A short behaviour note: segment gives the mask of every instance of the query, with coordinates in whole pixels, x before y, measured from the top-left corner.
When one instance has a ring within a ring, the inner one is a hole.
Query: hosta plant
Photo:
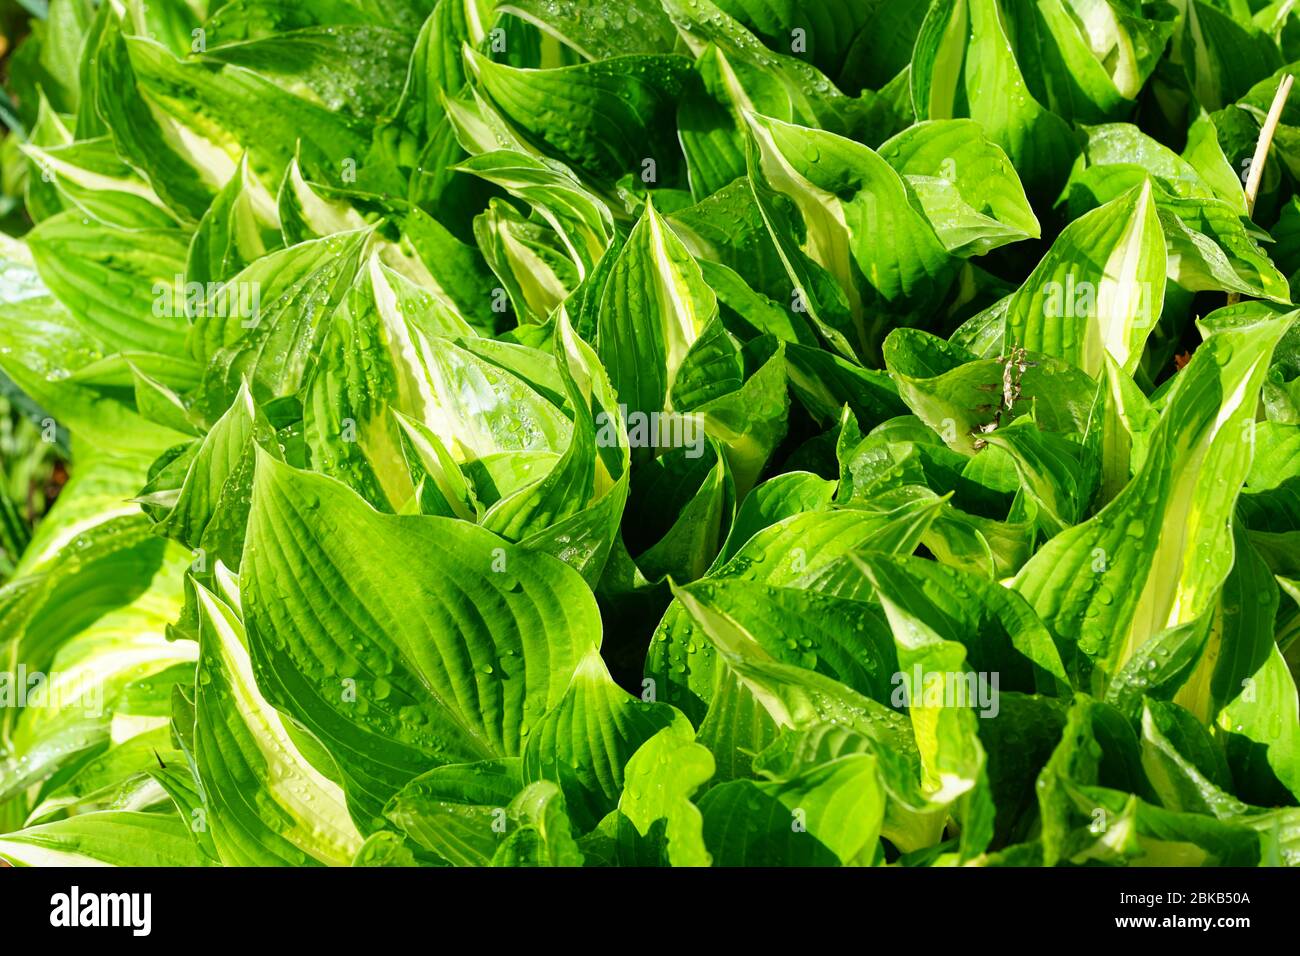
[[[0,365],[6,395],[68,455],[70,480],[34,530],[9,506],[0,611],[0,858],[12,865],[1265,865],[1300,862],[1300,312],[1290,304],[1300,268],[1300,99],[1276,95],[1300,55],[1300,17],[1293,4],[1230,0],[624,0],[329,0],[49,0],[6,62]]]

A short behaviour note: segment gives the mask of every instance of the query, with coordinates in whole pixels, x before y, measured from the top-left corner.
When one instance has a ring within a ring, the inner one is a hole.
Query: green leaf
[[[1006,318],[1008,339],[1019,345],[1069,362],[1095,378],[1101,374],[1106,353],[1130,373],[1137,367],[1145,343],[1160,316],[1165,296],[1166,257],[1159,218],[1149,183],[1072,222],[1009,303]]]
[[[363,253],[370,238],[368,231],[357,231],[303,243],[265,256],[210,292],[191,312],[190,353],[207,365],[200,407],[213,419],[229,406],[246,378],[256,401],[263,402],[295,394],[310,374],[328,325],[326,321],[361,267]]]
[[[315,26],[209,47],[204,52],[205,61],[234,66],[266,78],[308,102],[319,104],[338,114],[373,118],[382,115],[401,89],[412,49],[407,33],[375,24],[357,25],[333,23],[327,27]],[[367,50],[364,61],[351,55],[357,49]]]
[[[1254,84],[1283,66],[1277,48],[1267,37],[1250,26],[1240,24],[1212,4],[1189,0],[1181,28],[1173,40],[1197,100],[1208,110],[1218,110],[1242,97]]]
[[[869,355],[883,337],[885,316],[900,322],[925,317],[941,300],[955,275],[956,266],[928,221],[911,205],[909,188],[881,156],[862,145],[824,131],[811,129],[747,113],[753,144],[750,156],[750,178],[791,200],[804,224],[800,234],[787,234],[776,219],[763,190],[756,190],[763,213],[796,287],[800,289],[811,315],[823,326],[837,324],[818,314],[821,303],[804,277],[805,260],[833,279],[847,306],[853,328],[851,344]]]
[[[768,866],[786,864],[810,866],[871,865],[879,851],[877,843],[884,815],[885,794],[877,778],[875,757],[863,754],[848,756],[785,782],[732,781],[712,788],[700,799],[705,844],[716,866]]]
[[[527,732],[560,700],[582,658],[599,643],[599,616],[582,578],[553,558],[508,545],[491,533],[455,519],[380,515],[335,480],[300,472],[260,454],[241,573],[250,648],[259,685],[269,701],[315,734],[339,764],[350,807],[365,829],[387,799],[416,774],[433,765],[520,755]],[[458,587],[433,591],[422,583],[437,569]],[[305,551],[314,555],[311,574],[304,577],[296,557]],[[390,558],[382,566],[359,559],[373,550]],[[363,644],[355,637],[359,630],[373,637]]]
[[[969,456],[984,446],[984,436],[1005,419],[1012,420],[1031,413],[1044,431],[1069,433],[1086,431],[1096,385],[1074,366],[1053,357],[1031,353],[1020,358],[980,359],[961,347],[918,330],[898,328],[885,340],[884,360],[907,406],[949,447]]]
[[[752,536],[722,567],[713,570],[708,580],[715,581],[734,578],[774,587],[790,586],[805,576],[810,576],[855,548],[870,547],[910,553],[936,515],[938,500],[901,505],[890,511],[839,509],[799,514],[775,523]],[[698,718],[715,692],[716,662],[700,633],[682,607],[669,606],[647,654],[646,671],[661,685],[659,698],[682,709],[689,717]]]
[[[971,670],[986,674],[998,674],[999,687],[1012,691],[1051,693],[1068,682],[1065,671],[1050,634],[1031,609],[1017,594],[982,578],[920,558],[869,553],[854,556],[870,577],[872,588],[888,606],[947,641],[964,645]]]
[[[913,54],[910,90],[918,119],[933,120],[969,117],[979,123],[1016,166],[1030,199],[1040,203],[1054,200],[1077,150],[1069,125],[1032,96],[1008,36],[1008,24],[997,0],[960,0],[951,4],[933,4],[921,28]]]
[[[407,783],[390,801],[384,811],[386,817],[401,827],[415,843],[452,864],[464,866],[486,866],[490,864],[507,829],[506,809],[521,788],[519,758],[501,758],[473,763],[444,765],[424,773]]]
[[[1013,461],[1021,479],[1021,487],[1037,508],[1040,523],[1045,533],[1050,536],[1076,524],[1085,516],[1097,487],[1099,466],[1095,453],[1084,445],[1067,437],[1048,432],[1029,422],[1021,422],[994,432],[985,439],[989,445],[1007,452]]]
[[[600,305],[595,350],[608,371],[612,385],[629,411],[646,415],[672,409],[669,400],[675,380],[693,345],[717,315],[716,297],[705,284],[698,265],[650,202],[614,263]]]
[[[272,196],[250,172],[246,159],[204,214],[190,243],[185,273],[187,282],[223,282],[232,278],[259,258],[281,247],[279,214]]]
[[[515,824],[492,860],[493,866],[580,866],[583,862],[583,855],[574,838],[570,821],[566,813],[564,798],[556,784],[543,781],[531,784],[518,794],[507,809],[508,819]]]
[[[183,348],[186,331],[184,310],[174,307],[173,287],[185,271],[187,236],[176,230],[123,231],[100,223],[88,223],[71,211],[43,221],[29,237],[28,244],[43,281],[90,334],[114,350],[135,349],[173,355]]]
[[[63,867],[93,865],[161,867],[202,865],[185,824],[174,814],[116,810],[105,810],[38,825],[0,836],[0,856],[13,866]]]
[[[546,779],[559,784],[571,819],[582,832],[590,829],[618,804],[626,776],[625,767],[639,746],[680,718],[669,706],[638,700],[615,685],[599,655],[593,650],[579,664],[562,700],[530,731],[523,756],[523,779],[527,784]]]
[[[637,0],[593,15],[576,0],[557,3],[544,0],[508,0],[495,6],[498,12],[512,15],[535,25],[544,32],[555,36],[590,61],[638,53],[672,53],[674,35],[672,25],[658,4],[649,0]]]
[[[474,78],[503,114],[533,145],[595,179],[615,179],[626,173],[642,174],[644,160],[653,160],[666,179],[677,161],[675,144],[664,133],[671,110],[684,85],[690,61],[676,56],[633,55],[555,69],[523,70],[493,62],[469,48],[465,54]]]
[[[626,765],[624,789],[619,801],[619,809],[643,837],[649,836],[652,828],[658,821],[663,820],[667,859],[674,866],[709,866],[712,860],[704,844],[703,819],[699,810],[691,801],[692,794],[713,776],[714,760],[708,749],[695,742],[694,733],[688,722],[679,717],[642,744]]]
[[[1040,236],[1040,227],[1014,168],[1004,152],[985,137],[978,124],[968,119],[920,122],[882,144],[878,153],[906,180],[915,192],[927,218],[950,253],[963,256],[982,255],[1008,243]]]
[[[69,508],[51,517],[50,537],[33,541],[33,547],[45,551],[67,541],[80,542],[78,559],[62,560],[43,569],[53,576],[30,617],[25,620],[10,649],[12,673],[42,674],[44,678],[28,688],[27,705],[15,714],[0,768],[0,794],[6,797],[108,745],[129,721],[118,722],[140,708],[129,699],[130,685],[195,659],[198,647],[187,641],[170,642],[165,634],[182,607],[180,576],[188,562],[183,552],[148,536],[141,517],[106,519],[99,508],[90,521],[76,511],[95,502],[75,499],[111,486],[112,477],[102,474],[80,494],[74,489]]]
[[[753,112],[855,138],[860,136],[878,142],[889,134],[875,135],[869,103],[844,96],[821,70],[799,57],[773,53],[774,46],[764,44],[728,13],[736,14],[735,7],[725,11],[708,2],[684,2],[669,0],[664,7],[695,57],[701,84],[687,90],[677,117],[694,197],[703,200],[745,173],[746,112]]]
[[[1228,521],[1249,468],[1251,445],[1247,439],[1268,357],[1292,319],[1256,302],[1222,311],[1207,321],[1208,337],[1178,378],[1149,443],[1146,459],[1129,484],[1095,517],[1056,536],[1038,551],[1017,577],[1014,587],[1029,600],[1057,636],[1075,643],[1081,655],[1096,664],[1096,682],[1115,676],[1146,642],[1167,629],[1195,622],[1208,611],[1232,564]]]
[[[340,787],[314,767],[296,745],[282,715],[270,706],[257,687],[238,610],[195,582],[202,624],[196,690],[195,754],[214,844],[224,866],[348,864],[361,846],[361,837],[348,815]],[[218,579],[226,571],[218,565]]]
[[[194,553],[198,571],[207,571],[211,561],[220,561],[237,568],[242,553],[255,456],[255,441],[263,447],[275,447],[271,426],[255,408],[247,389],[243,389],[224,415],[189,453],[179,456],[155,474],[141,492],[138,499],[157,522],[154,529],[188,547]]]

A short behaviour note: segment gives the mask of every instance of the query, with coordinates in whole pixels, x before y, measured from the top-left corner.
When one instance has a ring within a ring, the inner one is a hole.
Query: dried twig
[[[1021,399],[1023,376],[1027,369],[1037,367],[1037,363],[1028,361],[1028,352],[1023,347],[1015,347],[1003,359],[1003,373],[1001,386],[992,383],[976,386],[979,390],[997,393],[1001,402],[977,406],[974,412],[992,415],[992,421],[974,426],[970,433],[975,439],[972,446],[977,450],[981,450],[989,444],[983,439],[975,436],[989,434],[1001,427],[1004,413],[1010,412]]]
[[[1252,158],[1245,187],[1245,194],[1248,217],[1252,215],[1256,202],[1269,152],[1294,82],[1294,77],[1288,73],[1281,81],[1261,130],[1256,150]],[[1231,293],[1228,298],[1228,305],[1237,304],[1241,298],[1240,293]]]

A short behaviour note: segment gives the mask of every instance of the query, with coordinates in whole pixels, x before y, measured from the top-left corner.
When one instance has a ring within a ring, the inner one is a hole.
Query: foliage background
[[[1278,83],[1300,60],[1300,15],[1293,0],[815,0],[596,0],[231,0],[0,3],[4,88],[0,121],[0,649],[9,697],[0,711],[0,859],[16,865],[103,862],[126,865],[1275,865],[1300,860],[1300,717],[1295,682],[1300,626],[1300,330],[1292,304],[1300,269],[1300,97],[1285,107],[1253,209],[1241,185]],[[952,700],[952,679],[966,675],[992,698]],[[658,442],[645,423],[663,418],[679,431]]]

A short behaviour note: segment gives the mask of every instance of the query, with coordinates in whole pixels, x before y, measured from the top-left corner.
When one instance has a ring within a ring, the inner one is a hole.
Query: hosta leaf
[[[543,31],[554,35],[591,61],[635,53],[672,53],[674,36],[672,25],[658,4],[649,0],[638,0],[592,11],[576,0],[553,2],[546,0],[506,0],[495,7],[498,12],[512,15],[537,26]]]
[[[866,570],[873,588],[899,612],[913,618],[945,640],[966,646],[970,668],[983,674],[999,674],[999,686],[1011,691],[1052,691],[1066,683],[1066,674],[1049,632],[1019,596],[994,583],[924,559],[882,554],[854,555],[854,563]]]
[[[14,649],[15,660],[31,671],[49,673],[38,695],[18,714],[10,737],[8,753],[0,763],[0,794],[8,796],[79,756],[86,756],[111,742],[115,713],[130,714],[132,709],[123,696],[133,683],[195,659],[197,648],[189,641],[170,642],[164,634],[181,609],[180,575],[189,560],[179,549],[141,536],[143,518],[92,527],[63,526],[62,535],[72,534],[89,554],[84,562],[71,562],[49,593],[45,604],[29,619]]]
[[[1171,5],[1093,0],[1047,0],[1035,5],[1013,3],[1018,55],[1036,96],[1057,113],[1074,121],[1094,122],[1101,118],[1118,118],[1130,111],[1144,84],[1153,72],[1175,27],[1175,10]]]
[[[910,203],[908,186],[880,156],[865,146],[823,131],[809,129],[753,114],[747,114],[752,135],[751,176],[792,201],[803,221],[803,237],[787,235],[776,225],[769,207],[763,212],[796,286],[801,289],[814,317],[820,300],[809,292],[796,258],[802,256],[834,279],[853,319],[857,347],[869,353],[883,337],[884,316],[919,319],[941,300],[957,268],[928,221]],[[764,193],[755,191],[763,207]]]
[[[786,346],[787,366],[791,389],[801,404],[820,422],[835,422],[846,405],[857,420],[867,424],[873,424],[907,412],[907,406],[899,396],[897,386],[890,375],[875,369],[866,369],[826,350],[799,345]]]
[[[716,866],[772,866],[778,861],[798,865],[870,865],[879,851],[877,843],[885,811],[885,794],[877,778],[876,761],[871,755],[851,755],[784,782],[729,781],[710,790],[700,799],[705,844]]]
[[[449,339],[441,339],[414,331],[403,333],[400,324],[393,324],[389,347],[395,350],[402,400],[399,407],[407,407],[428,426],[456,461],[464,463],[506,453],[525,452],[560,453],[567,444],[572,425],[555,402],[523,376]],[[528,365],[538,370],[554,368],[553,359],[542,353],[523,349]]]
[[[969,117],[979,123],[1015,164],[1031,200],[1038,202],[1053,200],[1077,151],[1068,123],[1033,98],[1009,40],[1006,19],[997,0],[959,0],[952,4],[933,4],[918,37],[913,56],[911,76],[912,99],[919,120]]]
[[[181,351],[186,333],[184,313],[173,292],[178,277],[184,274],[187,238],[176,230],[124,231],[99,223],[88,223],[70,211],[42,222],[27,241],[44,283],[77,318],[88,333],[115,350],[135,349],[170,354]]]
[[[521,788],[519,758],[501,758],[466,764],[454,764],[438,767],[411,780],[392,798],[384,811],[386,817],[399,826],[420,846],[455,865],[485,866],[490,864],[507,828],[506,809]]]
[[[1194,291],[1227,290],[1284,303],[1292,300],[1285,277],[1270,260],[1269,253],[1244,226],[1234,210],[1223,203],[1210,200],[1175,200],[1162,204],[1161,220],[1166,232],[1170,278],[1186,289]]]
[[[584,188],[566,168],[517,151],[501,150],[478,155],[454,167],[459,172],[472,174],[507,190],[513,195],[531,204],[558,235],[581,277],[585,277],[602,257],[612,237],[613,226],[611,213],[605,202]]]
[[[39,83],[63,112],[75,113],[82,94],[79,84],[80,46],[93,18],[92,12],[88,6],[74,0],[53,0],[36,11],[39,17],[31,20],[34,40],[28,48],[19,50],[18,61],[24,67],[23,74],[30,73],[29,83]]]
[[[1145,342],[1160,315],[1165,295],[1166,256],[1158,214],[1149,183],[1076,220],[1065,230],[1008,305],[1006,319],[1009,340],[1028,349],[1068,361],[1093,377],[1099,376],[1107,353],[1130,373],[1136,368]]]
[[[215,847],[224,865],[304,865],[311,863],[347,865],[360,847],[361,838],[347,812],[341,788],[326,777],[299,751],[281,716],[258,691],[239,613],[201,585],[195,584],[202,623],[196,692],[195,756]]]
[[[739,388],[695,406],[692,413],[701,424],[705,434],[721,444],[739,494],[745,494],[760,474],[786,434],[786,422],[789,404],[786,389],[786,365],[783,347],[779,347]]]
[[[829,76],[837,78],[838,85],[850,93],[862,88],[875,89],[883,86],[907,65],[913,41],[926,12],[920,5],[899,5],[873,0],[863,3],[828,2],[809,7],[789,2],[761,3],[750,0],[724,0],[719,6],[741,22],[774,49],[786,49],[808,58]]]
[[[493,200],[486,211],[475,219],[475,238],[489,265],[509,294],[515,313],[526,321],[539,324],[577,287],[581,277],[553,232],[540,224],[526,220],[518,214],[510,204]]]
[[[844,136],[867,136],[871,117],[864,103],[844,96],[823,73],[800,57],[773,52],[729,15],[706,0],[693,2],[668,1],[664,7],[695,56],[702,88],[688,89],[679,112],[682,145],[686,155],[693,194],[698,200],[713,194],[745,172],[746,112],[755,112],[788,122],[822,128]],[[885,136],[870,136],[874,142]]]
[[[802,512],[819,510],[830,504],[836,489],[835,483],[808,472],[790,472],[772,478],[755,487],[742,501],[721,556],[723,560],[729,559],[755,534],[778,521]]]
[[[184,760],[183,753],[173,748],[168,727],[159,727],[132,736],[110,747],[99,756],[78,767],[71,777],[46,794],[28,816],[28,825],[42,823],[67,813],[76,815],[103,810],[152,810],[168,801],[168,794],[154,783],[149,771],[159,769],[160,761],[179,762]]]
[[[737,578],[776,587],[788,586],[854,548],[871,547],[911,553],[938,510],[938,500],[904,505],[893,511],[874,512],[855,509],[832,510],[795,515],[770,526],[751,537],[726,564],[710,573],[710,581]],[[647,673],[663,686],[659,698],[680,707],[688,716],[697,717],[715,692],[716,667],[713,654],[702,643],[702,635],[681,607],[670,606],[659,626],[647,656]]]
[[[1234,766],[1234,774],[1263,797],[1277,800],[1277,792],[1266,785],[1271,775],[1294,797],[1300,786],[1300,744],[1296,739],[1296,718],[1299,713],[1295,681],[1280,652],[1272,646],[1266,660],[1241,686],[1241,693],[1220,712],[1217,723],[1227,738],[1228,757]],[[1272,774],[1265,774],[1261,762],[1268,767]]]
[[[171,388],[132,365],[135,404],[137,410],[145,419],[165,426],[181,433],[197,434],[200,430],[183,399]]]
[[[104,223],[125,228],[143,228],[164,229],[174,227],[178,222],[150,187],[118,157],[111,140],[102,138],[73,142],[70,133],[65,141],[47,134],[39,126],[33,131],[30,143],[22,145],[23,153],[33,163],[28,202],[32,206],[37,188],[47,188],[54,193],[54,200],[40,200],[35,204],[39,210],[46,201],[57,201],[60,207],[75,209]],[[46,219],[55,212],[51,209],[35,217]]]
[[[1055,358],[1031,353],[1020,362],[1014,357],[978,360],[963,348],[918,330],[898,329],[891,333],[884,346],[884,359],[905,403],[948,446],[969,456],[983,446],[983,434],[993,430],[989,426],[1032,412],[1039,427],[1052,432],[1081,432],[1086,428],[1096,386],[1076,368]]]
[[[616,179],[626,173],[641,174],[643,161],[652,160],[665,177],[677,163],[675,143],[664,135],[675,99],[682,91],[690,61],[674,56],[637,55],[548,70],[522,70],[495,63],[470,50],[465,53],[476,80],[507,119],[538,147],[595,179]]]
[[[314,26],[236,42],[209,46],[203,54],[206,61],[239,67],[273,81],[295,95],[340,114],[378,118],[400,93],[410,55],[410,40],[406,33],[377,25],[332,24],[326,27]],[[366,49],[365,60],[353,57],[352,50]]]
[[[1254,84],[1282,66],[1277,47],[1253,27],[1241,24],[1211,3],[1188,0],[1181,28],[1173,40],[1197,99],[1208,110],[1218,110],[1242,97]]]
[[[1284,865],[1300,863],[1300,312],[1300,97],[1280,98],[1300,64],[1298,0],[17,0],[0,20],[0,544],[0,865],[475,867]]]
[[[700,202],[665,217],[685,246],[701,264],[706,279],[723,304],[731,304],[730,287],[710,265],[718,266],[734,271],[752,291],[769,297],[782,306],[791,299],[790,279],[770,235],[749,183],[743,179],[738,179]],[[802,325],[798,316],[782,317],[784,323],[796,326]],[[747,309],[738,309],[743,319],[755,321]]]
[[[1088,128],[1085,150],[1086,167],[1077,167],[1067,187],[1071,215],[1079,216],[1151,180],[1155,184],[1152,192],[1165,234],[1169,278],[1190,290],[1229,290],[1285,302],[1288,297],[1280,275],[1258,240],[1263,237],[1243,225],[1244,197],[1237,179],[1218,146],[1212,122],[1205,116],[1199,122],[1211,128],[1201,135],[1204,145],[1189,141],[1204,151],[1213,150],[1216,155],[1200,161],[1205,173],[1130,124],[1106,124]]]
[[[418,369],[405,365],[411,333],[402,314],[379,308],[384,280],[377,257],[371,258],[368,268],[359,275],[327,323],[328,330],[322,343],[319,364],[308,388],[303,413],[304,436],[317,470],[347,484],[380,510],[401,512],[416,491],[404,457],[396,419],[389,414],[390,407],[411,411]]]
[[[92,865],[166,867],[202,865],[186,824],[176,814],[115,810],[106,810],[41,824],[0,836],[0,856],[13,866],[71,867]]]
[[[628,411],[646,414],[667,410],[673,382],[694,344],[717,314],[717,299],[704,282],[698,265],[656,210],[649,202],[613,265],[600,307],[596,341],[596,351],[609,373],[611,382]]]
[[[879,154],[909,182],[931,224],[950,253],[964,256],[981,255],[1009,242],[1039,237],[1040,227],[1012,165],[1000,148],[986,139],[976,122],[963,120],[921,122],[880,145]]]
[[[1087,168],[1117,166],[1127,167],[1139,176],[1143,171],[1175,196],[1183,198],[1215,198],[1215,193],[1193,164],[1145,133],[1137,126],[1130,123],[1107,123],[1084,127],[1083,160]]]
[[[1195,356],[1180,376],[1151,438],[1145,461],[1125,489],[1091,520],[1059,534],[1040,549],[1017,577],[1015,587],[1033,605],[1058,638],[1070,640],[1097,669],[1095,680],[1104,684],[1150,639],[1168,629],[1194,622],[1207,612],[1232,563],[1227,523],[1249,467],[1251,451],[1248,434],[1268,357],[1291,320],[1262,305],[1252,303],[1221,312]]]
[[[583,855],[576,842],[563,795],[556,785],[548,781],[540,781],[530,785],[518,794],[507,809],[507,817],[513,825],[491,863],[495,866],[529,866],[534,867],[557,866],[571,867],[583,865]]]
[[[366,839],[350,865],[357,867],[413,867],[421,865],[421,861],[409,844],[400,836],[394,832],[385,830],[376,832]]]
[[[284,245],[292,245],[341,232],[363,229],[367,223],[357,210],[344,201],[324,195],[320,185],[309,183],[305,178],[296,155],[286,169],[276,197],[276,211]]]
[[[255,400],[266,401],[294,394],[303,384],[319,353],[328,318],[361,267],[363,251],[371,236],[365,230],[307,242],[265,256],[214,290],[198,304],[190,332],[190,354],[208,364],[201,407],[213,419],[233,401],[243,379],[248,379]]]
[[[184,434],[142,418],[131,406],[73,379],[75,372],[86,368],[102,356],[102,346],[88,336],[53,297],[46,295],[0,306],[0,331],[10,352],[0,351],[0,369],[52,416],[48,423],[75,428],[80,436],[101,450],[134,456],[156,455],[185,438]]]
[[[1247,214],[1243,177],[1233,167],[1223,148],[1217,126],[1212,116],[1202,110],[1189,128],[1187,145],[1182,156],[1193,166],[1204,182],[1210,186],[1218,197],[1226,202],[1239,214]]]
[[[159,106],[152,115],[163,115],[171,136],[184,135],[177,128],[191,130],[186,146],[198,134],[214,145],[205,176],[217,173],[211,184],[218,187],[233,173],[238,157],[231,144],[246,143],[253,169],[268,182],[277,182],[294,155],[309,156],[321,169],[342,182],[346,163],[353,167],[367,154],[368,136],[365,123],[281,89],[274,81],[238,65],[225,65],[216,70],[196,59],[179,60],[158,44],[137,36],[125,39],[126,50],[142,95]],[[122,136],[119,124],[110,121],[115,137]],[[218,150],[228,156],[224,164],[216,154]],[[101,87],[101,111],[105,95]]]
[[[31,218],[34,223],[57,213],[65,207],[65,199],[54,181],[54,176],[47,156],[42,155],[47,149],[69,146],[75,137],[64,121],[41,95],[36,121],[28,135],[23,153],[27,160],[26,166],[27,180],[23,198]]]
[[[255,443],[274,448],[273,429],[253,403],[246,387],[190,453],[176,458],[152,477],[138,498],[157,521],[156,530],[192,550],[198,571],[207,571],[217,559],[237,568],[242,553],[255,454]]]
[[[553,558],[515,548],[485,530],[454,519],[381,515],[333,479],[302,473],[260,455],[241,573],[251,654],[260,687],[269,700],[314,733],[339,764],[350,807],[361,821],[369,821],[405,782],[432,765],[520,755],[527,732],[560,700],[581,658],[599,644],[599,619],[593,599],[578,575]],[[290,572],[304,548],[314,556],[310,578]],[[395,560],[381,566],[358,559],[374,546]],[[446,586],[433,591],[424,582],[439,569]],[[357,640],[358,629],[372,637],[364,644]]]
[[[1052,866],[1061,860],[1083,865],[1089,862],[1187,866],[1214,865],[1253,865],[1261,855],[1258,836],[1248,828],[1201,815],[1171,812],[1141,798],[1138,746],[1131,727],[1111,709],[1080,694],[1071,710],[1061,742],[1037,780],[1042,819],[1044,862]]]
[[[875,755],[889,798],[882,831],[901,846],[928,845],[933,841],[943,817],[943,804],[933,805],[921,791],[920,760],[906,717],[820,674],[772,660],[743,630],[723,615],[715,615],[683,594],[682,598],[746,693],[728,701],[729,706],[757,707],[767,717],[767,728],[788,728],[797,732],[814,731],[832,722],[860,739],[856,752]],[[776,735],[769,729],[760,746],[770,743]],[[754,747],[753,741],[742,741],[742,746]]]
[[[1019,472],[1023,489],[1037,507],[1041,525],[1049,536],[1077,523],[1085,514],[1096,490],[1099,476],[1099,465],[1095,452],[1081,443],[1025,422],[1011,425],[987,436],[987,443],[1008,453]]]
[[[207,283],[228,281],[259,258],[281,247],[280,219],[273,197],[250,172],[245,160],[205,213],[190,243],[185,274],[187,282]]]
[[[627,515],[637,524],[635,541],[629,533],[626,539],[636,558],[636,565],[649,581],[661,581],[668,577],[684,581],[695,580],[707,571],[725,539],[735,508],[735,484],[725,459],[713,445],[709,445],[710,455],[695,458],[691,449],[677,449],[658,459],[639,488],[634,485]],[[651,513],[650,503],[655,501],[658,509],[664,509],[664,493],[675,486],[673,496],[682,503],[679,509],[668,507],[667,515]]]
[[[858,601],[813,591],[766,585],[742,579],[702,580],[686,587],[693,603],[725,617],[741,628],[774,660],[816,671],[838,680],[865,696],[883,703],[889,700],[892,675],[897,672],[897,659],[886,622],[875,608],[865,608]],[[817,627],[796,628],[799,619],[817,620]],[[802,637],[791,640],[797,628]]]
[[[995,809],[987,781],[987,757],[976,730],[977,715],[970,700],[932,694],[936,682],[931,675],[942,675],[941,688],[946,689],[948,675],[966,675],[970,663],[965,646],[935,630],[916,604],[900,602],[895,581],[885,582],[889,566],[862,562],[859,566],[874,586],[893,633],[910,718],[921,761],[924,787],[932,800],[942,804],[955,803],[954,815],[962,825],[959,855],[964,860],[985,850],[992,836]],[[976,680],[987,680],[987,674],[974,674]]]
[[[679,716],[640,746],[625,767],[626,782],[618,809],[637,829],[641,836],[649,836],[651,828],[663,819],[667,858],[672,866],[707,866],[712,861],[703,841],[703,821],[700,811],[691,801],[692,794],[713,776],[714,759],[707,749],[694,741],[694,734],[688,722]],[[662,769],[666,764],[670,769],[666,775]]]
[[[106,18],[102,32],[95,36],[95,55],[89,58],[97,96],[98,115],[107,126],[119,154],[145,175],[155,193],[177,214],[196,221],[209,206],[218,189],[235,172],[236,158],[210,137],[190,128],[170,114],[155,107],[138,86],[136,66],[133,62],[128,41],[108,10],[100,15]],[[159,48],[161,57],[171,56]]]
[[[681,717],[666,705],[640,701],[615,685],[599,655],[593,650],[579,664],[564,698],[530,732],[524,752],[522,769],[525,782],[551,780],[559,785],[572,821],[583,831],[590,829],[616,805],[624,788],[625,766],[640,745]]]

